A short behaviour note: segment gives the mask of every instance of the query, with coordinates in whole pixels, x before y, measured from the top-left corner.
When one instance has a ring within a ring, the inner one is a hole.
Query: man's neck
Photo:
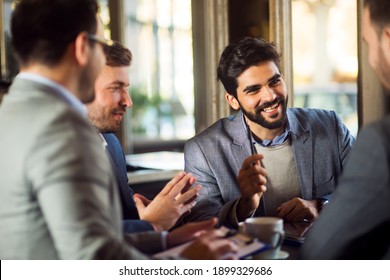
[[[73,95],[80,100],[80,98],[78,95],[78,82],[73,78],[77,75],[69,75],[69,73],[74,73],[74,69],[70,69],[71,66],[68,64],[60,64],[55,66],[49,67],[45,65],[37,63],[32,63],[27,66],[21,67],[20,71],[26,73],[30,73],[42,76],[61,85],[67,89]]]

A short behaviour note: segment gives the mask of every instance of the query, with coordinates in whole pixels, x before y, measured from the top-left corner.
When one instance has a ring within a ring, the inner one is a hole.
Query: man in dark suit
[[[332,201],[328,205],[310,231],[303,247],[303,258],[308,259],[390,259],[390,117],[388,116],[383,119],[367,126],[360,132],[336,191],[334,192]],[[374,71],[385,88],[390,91],[390,1],[376,0],[365,0],[363,14],[363,38],[368,47],[369,64]]]
[[[92,124],[102,135],[107,145],[107,147],[119,186],[124,221],[123,222],[125,232],[135,232],[149,230],[155,230],[157,231],[168,230],[175,224],[182,214],[190,210],[195,204],[195,199],[201,186],[190,187],[195,182],[195,178],[190,174],[181,173],[174,177],[160,193],[151,201],[139,194],[135,194],[135,202],[133,199],[133,190],[129,187],[127,177],[125,156],[117,138],[113,133],[117,131],[127,108],[132,106],[133,104],[128,92],[129,84],[129,69],[132,57],[130,50],[116,41],[113,46],[108,49],[106,53],[107,61],[95,83],[96,99],[91,103],[87,105],[89,118]]]

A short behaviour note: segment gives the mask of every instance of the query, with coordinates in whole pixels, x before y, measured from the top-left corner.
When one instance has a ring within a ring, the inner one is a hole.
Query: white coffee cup
[[[277,259],[284,238],[283,221],[282,219],[275,217],[253,217],[245,220],[245,232],[252,237],[271,246],[271,249],[270,249],[253,257],[255,258],[260,259]]]

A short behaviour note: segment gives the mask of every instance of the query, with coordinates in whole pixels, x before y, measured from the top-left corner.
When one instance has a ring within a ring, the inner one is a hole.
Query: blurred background
[[[386,108],[377,108],[384,100],[379,98],[375,104],[375,112],[369,112],[368,105],[362,105],[364,100],[363,89],[376,87],[377,82],[362,63],[365,54],[358,42],[359,18],[361,4],[360,0],[187,0],[99,0],[101,17],[104,23],[106,36],[120,41],[130,48],[133,54],[133,61],[130,74],[130,93],[135,105],[127,114],[121,130],[118,134],[127,154],[165,150],[181,151],[185,141],[220,118],[233,113],[224,100],[222,86],[217,82],[215,73],[220,53],[229,42],[244,36],[262,37],[277,43],[283,58],[282,69],[288,86],[290,106],[320,108],[335,110],[353,134],[357,135],[359,126],[378,117]],[[1,79],[5,85],[13,79],[18,71],[10,46],[9,20],[15,0],[0,0],[0,47]]]

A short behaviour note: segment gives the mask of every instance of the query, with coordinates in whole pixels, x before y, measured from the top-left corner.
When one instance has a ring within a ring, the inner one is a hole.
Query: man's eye
[[[111,87],[107,89],[111,92],[115,92],[119,90],[121,88],[119,87]]]
[[[281,83],[281,79],[279,77],[278,79],[272,80],[269,84],[269,86],[273,87],[277,86]]]
[[[247,92],[248,95],[252,95],[258,93],[260,91],[260,87],[254,87],[249,90]]]

